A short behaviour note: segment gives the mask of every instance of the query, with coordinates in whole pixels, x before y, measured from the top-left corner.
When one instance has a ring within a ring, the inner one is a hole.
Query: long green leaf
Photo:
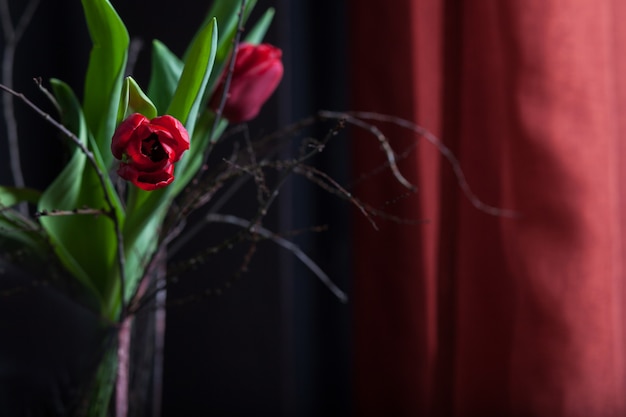
[[[148,89],[148,94],[157,108],[159,114],[162,114],[170,105],[183,70],[184,63],[162,43],[157,40],[153,40],[151,74]]]
[[[85,286],[91,290],[101,303],[111,298],[110,291],[120,277],[116,268],[116,256],[117,238],[112,220],[104,215],[68,215],[66,216],[43,216],[40,220],[62,264]],[[123,225],[124,217],[120,202],[109,179],[105,176],[105,187],[112,200],[113,207],[108,207],[98,174],[83,152],[77,148],[64,169],[41,196],[38,207],[40,211],[65,210],[69,211],[86,207],[105,210],[114,209],[120,221]],[[104,161],[92,138],[90,142],[86,121],[79,103],[69,86],[57,80],[52,80],[53,92],[62,110],[62,117],[64,124],[74,131],[81,143],[90,148],[99,167],[103,169]],[[106,311],[106,305],[102,303],[102,313],[113,319],[112,311]]]
[[[215,16],[219,24],[221,35],[218,44],[215,62],[214,70],[209,80],[205,100],[208,100],[210,93],[214,90],[219,79],[226,66],[232,49],[233,41],[237,32],[237,26],[239,13],[241,6],[240,1],[228,0],[216,0],[206,17]],[[257,2],[256,0],[248,0],[246,4],[243,17],[243,23],[245,24]]]
[[[68,270],[74,276],[86,287],[91,289],[100,301],[101,297],[95,286],[92,277],[79,260],[79,255],[73,247],[81,238],[77,236],[73,246],[72,228],[79,226],[76,222],[86,219],[82,216],[64,217],[49,217],[45,216],[41,218],[41,223],[49,236],[52,245],[61,262]],[[85,155],[76,149],[66,167],[44,192],[39,200],[38,209],[42,211],[49,211],[57,209],[65,209],[72,210],[80,207],[79,200],[83,175],[87,161]],[[52,90],[63,112],[62,117],[65,125],[72,130],[83,144],[87,144],[87,127],[78,101],[69,87],[65,84],[57,80],[51,80]],[[75,229],[77,235],[82,233],[85,229]]]
[[[203,22],[201,28],[208,24],[214,17],[219,25],[221,34],[221,39],[219,43],[220,47],[236,31],[238,18],[241,7],[241,0],[215,0],[206,14]],[[244,12],[244,24],[257,2],[257,0],[247,0]],[[200,30],[196,33],[195,37],[199,36]],[[186,57],[189,52],[189,48],[185,54],[185,55]]]
[[[166,113],[182,121],[185,125],[191,138],[196,124],[197,115],[212,68],[215,57],[217,41],[217,27],[216,20],[212,19],[200,32],[194,40],[184,63],[184,67]],[[135,188],[131,189],[124,232],[126,237],[127,257],[127,263],[132,266],[144,264],[156,247],[160,230],[161,223],[175,195],[176,188],[171,186],[164,189],[148,192]],[[156,85],[157,77],[153,71],[153,82],[151,82],[151,90],[158,94],[153,97],[166,97],[167,92],[162,90],[158,93],[160,87]],[[173,78],[175,72],[162,61],[160,75]],[[185,155],[177,164],[176,171],[184,170],[186,159]],[[166,48],[158,46],[160,59],[167,56],[168,52]],[[133,287],[136,283],[134,278],[129,278],[129,287]],[[195,146],[192,142],[191,147]]]
[[[158,244],[162,223],[171,202],[171,193],[166,190],[170,187],[149,192],[137,188],[131,189],[130,198],[127,207],[127,216],[123,231],[125,238],[126,282],[126,293],[127,301],[131,297],[144,273],[147,265]],[[113,312],[120,307],[120,303],[114,303],[110,306]]]
[[[217,45],[217,24],[216,19],[212,19],[200,32],[191,45],[189,53],[185,60],[184,68],[177,87],[167,112],[185,124],[190,136],[193,134],[193,129],[195,125],[198,109],[202,100],[206,86],[214,64]]]
[[[179,105],[176,100],[180,93],[180,97],[185,99],[184,109],[189,108],[186,126],[191,139],[190,151],[178,163],[176,167],[176,175],[187,178],[179,183],[175,183],[169,190],[170,194],[177,195],[189,179],[188,165],[190,161],[196,161],[198,154],[204,154],[208,141],[208,137],[201,137],[197,141],[198,136],[194,134],[200,106],[204,105],[205,90],[213,67],[217,45],[217,26],[215,17],[208,26],[196,37],[185,62],[185,69],[182,75],[175,95],[170,108],[175,112]],[[190,95],[184,95],[186,90]]]
[[[259,21],[255,25],[247,34],[245,38],[245,42],[253,44],[259,44],[262,42],[273,19],[275,12],[274,8],[268,8]]]
[[[213,63],[217,38],[217,26],[214,18],[200,33],[195,39],[185,63],[166,113],[182,121],[186,126],[191,137],[196,121],[196,116]],[[134,188],[130,190],[124,234],[126,238],[126,258],[128,265],[141,265],[148,259],[155,248],[154,243],[158,241],[161,222],[174,196],[174,188],[170,187],[149,192]],[[150,88],[151,98],[160,106],[168,94],[167,89],[157,84],[158,78],[173,80],[176,75],[177,59],[172,59],[168,65],[168,57],[172,58],[168,50],[161,44],[155,42],[156,57],[161,69],[153,73]],[[134,278],[129,277],[129,288],[135,284]],[[177,171],[185,158],[183,155],[183,160],[179,161],[176,167]]]
[[[103,313],[111,318],[116,318],[119,311],[107,307],[120,302],[119,283],[119,274],[117,262],[117,237],[112,220],[103,216],[96,217],[72,216],[77,225],[85,224],[79,233],[70,233],[69,240],[76,236],[83,239],[82,243],[72,241],[78,263],[84,266],[103,300]],[[89,146],[98,167],[103,176],[105,189],[104,190],[98,174],[91,164],[85,161],[81,185],[79,193],[76,197],[76,207],[86,206],[96,208],[111,208],[115,213],[121,229],[125,223],[125,214],[122,204],[110,178],[106,175],[104,159],[92,135],[87,138]],[[54,89],[58,101],[64,104],[66,112],[72,116],[64,124],[71,126],[76,125],[85,127],[86,123],[78,103],[74,96],[64,99],[60,89]],[[107,202],[105,196],[105,190],[109,197],[112,207],[107,207]],[[70,87],[65,86],[67,96],[71,93]],[[78,149],[79,156],[87,158]],[[107,148],[107,155],[111,151]],[[138,99],[130,99],[131,102]]]
[[[117,117],[117,111],[127,57],[127,53],[129,42],[129,36],[124,24],[108,0],[81,0],[93,45],[86,76],[84,95],[84,114],[90,131],[95,137],[107,168],[111,165],[113,158],[110,152],[110,141],[116,125]]]

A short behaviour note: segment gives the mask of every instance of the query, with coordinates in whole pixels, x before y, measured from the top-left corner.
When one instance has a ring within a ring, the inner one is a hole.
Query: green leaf
[[[86,215],[71,215],[69,216],[42,216],[40,220],[60,261],[72,275],[78,279],[101,303],[107,297],[112,282],[119,278],[115,266],[117,241],[113,223],[109,218],[103,215],[98,216]],[[38,211],[67,210],[85,207],[99,209],[108,209],[102,188],[97,174],[85,155],[76,147],[71,159],[60,174],[44,192],[39,200]],[[69,86],[55,79],[52,85],[54,94],[61,107],[64,123],[72,130],[83,145],[87,146],[89,136],[86,122],[79,103]],[[98,149],[93,149],[94,156],[101,167],[104,163]],[[121,207],[118,200],[114,198],[114,209],[121,215]],[[112,185],[107,181],[107,189],[115,196]],[[108,311],[101,311],[112,318]]]
[[[106,316],[113,319],[117,318],[120,312],[121,302],[119,266],[117,260],[117,246],[118,244],[116,231],[113,226],[112,230],[115,235],[108,234],[109,242],[116,251],[113,257],[105,259],[106,262],[112,262],[109,266],[109,274],[105,274],[97,283],[102,295],[103,303],[103,311]],[[126,215],[118,195],[110,179],[107,176],[105,183],[108,194],[112,200],[113,210],[115,210],[121,232],[124,226]],[[103,162],[99,151],[95,145],[93,138],[90,137],[91,148],[98,166],[101,166]],[[128,283],[129,269],[126,264],[125,273],[125,277]],[[126,242],[125,237],[122,232],[122,239]],[[110,223],[114,226],[111,219]]]
[[[84,415],[90,417],[105,417],[110,416],[110,405],[112,402],[112,398],[115,387],[116,376],[118,367],[118,353],[116,344],[105,344],[106,348],[97,366],[93,381],[87,386],[88,390],[84,406],[86,409]]]
[[[47,243],[46,237],[41,228],[29,219],[22,216],[14,210],[4,207],[0,207],[0,248],[5,252],[13,250],[18,250],[23,253],[27,253],[27,256],[38,256],[41,260],[48,254],[49,246]]]
[[[127,215],[123,233],[126,238],[126,260],[129,267],[128,287],[133,288],[141,277],[137,273],[149,258],[156,248],[162,222],[175,195],[175,189],[171,186],[166,188],[149,192],[131,187],[126,211]],[[195,126],[198,110],[214,61],[217,38],[217,24],[213,18],[194,40],[166,114],[171,115],[184,123],[191,137]],[[160,95],[159,103],[167,94],[167,89],[156,83],[160,77],[171,80],[176,76],[177,59],[173,59],[168,50],[159,43],[155,43],[156,56],[160,69],[153,73],[150,91],[157,93],[152,99]]]
[[[149,90],[149,94],[160,109],[163,104],[169,101],[169,106],[166,113],[184,122],[191,138],[195,127],[197,116],[211,71],[215,57],[217,41],[217,24],[215,19],[210,19],[201,29],[193,40],[181,71],[181,62],[160,42],[153,43],[153,68]],[[127,264],[136,270],[136,265],[143,265],[156,248],[160,231],[161,223],[178,189],[171,186],[159,190],[148,192],[135,188],[131,188],[127,208],[127,216],[124,229],[126,240],[126,248]],[[186,155],[180,160],[176,168],[179,173],[180,165],[185,163]],[[129,278],[129,288],[134,285],[134,278]],[[170,90],[176,79],[176,87],[172,94]],[[191,147],[197,146],[192,143]]]
[[[129,90],[128,82],[124,82],[120,96],[119,104],[117,114],[116,122],[116,126],[120,124],[126,117],[128,110],[130,98],[128,88]]]
[[[270,25],[273,19],[275,12],[274,8],[268,8],[259,21],[255,25],[247,34],[245,38],[245,42],[252,44],[260,44],[263,40]]]
[[[58,79],[52,78],[50,82],[54,96],[59,107],[60,115],[62,124],[72,132],[86,145],[88,132],[86,123],[79,103],[71,87],[64,82]],[[71,145],[71,149],[75,149],[75,145]]]
[[[96,139],[107,168],[111,165],[113,158],[109,150],[111,138],[116,125],[120,93],[127,59],[127,51],[129,43],[129,36],[124,24],[108,0],[81,0],[93,45],[86,76],[84,95],[84,114],[89,129]]]
[[[126,211],[127,215],[123,231],[125,238],[126,280],[126,296],[130,298],[142,277],[148,263],[157,246],[163,220],[173,199],[170,187],[148,192],[135,187],[130,190],[128,203]],[[118,308],[120,306],[112,305]]]
[[[135,113],[139,113],[150,119],[157,117],[157,109],[150,99],[141,89],[134,79],[129,76],[125,80],[121,96],[118,117],[118,123],[123,120],[131,114]],[[119,115],[121,112],[121,119]]]
[[[218,42],[218,46],[215,61],[214,70],[208,82],[207,96],[214,90],[225,68],[232,49],[234,39],[237,32],[237,27],[239,12],[241,8],[241,1],[223,0],[216,0],[213,5],[207,16],[215,16],[219,24],[221,36]],[[246,2],[243,19],[244,26],[249,16],[256,4],[256,0],[250,0]],[[204,99],[208,100],[208,96]]]
[[[194,131],[196,126],[198,111],[204,103],[204,94],[214,61],[217,44],[217,24],[214,18],[211,23],[196,37],[185,62],[185,67],[168,113],[182,120],[186,120],[185,126],[191,139],[190,151],[176,165],[176,175],[190,176],[187,168],[191,155],[204,154],[207,144],[206,138],[200,138],[200,141],[194,141]],[[171,187],[169,191],[175,195],[182,189],[181,184]],[[178,96],[182,99],[180,105],[177,100]],[[177,117],[180,106],[182,113]]]
[[[181,121],[186,127],[191,137],[196,120],[196,116],[212,69],[216,53],[217,39],[217,24],[215,19],[212,19],[210,23],[205,26],[194,40],[190,48],[189,53],[185,61],[185,65],[177,87],[167,112],[167,114],[171,115]]]
[[[148,94],[154,103],[157,109],[159,114],[163,114],[171,102],[179,80],[183,70],[184,63],[163,44],[159,40],[153,41],[151,74],[148,89]]]
[[[153,191],[145,191],[131,185],[126,211],[126,219],[123,232],[125,239],[127,274],[127,294],[131,295],[142,275],[138,272],[144,271],[148,261],[157,248],[163,221],[169,209],[174,198],[183,187],[174,185],[180,183],[179,178],[181,172],[185,172],[184,165],[189,159],[187,153],[177,164],[175,170],[176,179],[173,184],[165,188]],[[206,148],[206,141],[198,140],[191,148],[200,153]],[[208,133],[204,123],[200,120],[199,124],[208,138]]]
[[[217,21],[222,35],[219,43],[220,47],[230,38],[232,40],[236,31],[239,14],[241,7],[241,1],[237,0],[215,0],[205,16],[204,20],[201,26],[202,27],[206,26],[214,17]],[[257,0],[247,0],[244,12],[244,23],[252,11],[256,4]],[[194,36],[198,37],[200,31]],[[185,57],[188,54],[189,50],[185,53]]]
[[[40,191],[30,188],[20,188],[4,186],[0,186],[0,207],[10,207],[17,204],[21,202],[28,202],[36,205],[41,195]]]
[[[29,188],[20,188],[4,186],[0,186],[0,247],[5,251],[12,247],[16,249],[30,251],[30,253],[43,257],[49,248],[46,242],[46,238],[39,226],[28,218],[21,215],[10,207],[23,202],[27,202],[36,205],[42,193],[37,190]]]
[[[127,301],[134,293],[140,280],[145,272],[151,257],[157,248],[160,233],[163,220],[168,208],[169,203],[166,205],[164,200],[163,206],[159,208],[155,214],[145,219],[142,223],[142,227],[134,229],[134,231],[126,230],[128,237],[126,251],[126,277],[127,279],[126,292]],[[144,210],[149,207],[144,205]]]

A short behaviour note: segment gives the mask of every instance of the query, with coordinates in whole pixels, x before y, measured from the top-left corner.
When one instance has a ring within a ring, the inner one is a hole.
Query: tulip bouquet
[[[148,291],[150,277],[165,246],[184,229],[186,216],[201,207],[232,177],[241,176],[246,169],[226,169],[210,172],[207,163],[209,155],[228,125],[253,119],[280,82],[283,72],[280,49],[261,43],[274,15],[271,8],[244,34],[243,28],[256,1],[216,0],[181,58],[156,39],[153,43],[150,82],[144,87],[127,74],[130,38],[124,23],[108,0],[81,0],[93,46],[86,73],[83,99],[79,101],[71,86],[58,79],[36,82],[58,111],[58,115],[48,115],[24,96],[3,85],[4,92],[18,98],[52,123],[68,140],[71,156],[64,168],[45,190],[41,191],[21,186],[0,186],[0,234],[1,262],[29,270],[44,271],[80,303],[98,315],[102,324],[114,333],[81,400],[72,404],[72,411],[76,414],[106,416],[113,402],[118,417],[126,416],[128,404],[128,345],[134,315],[156,291]],[[252,229],[262,218],[261,214],[249,222],[245,229]],[[35,207],[36,216],[29,216],[25,207]],[[272,196],[266,196],[263,211],[271,202]],[[231,168],[239,162],[231,160]]]

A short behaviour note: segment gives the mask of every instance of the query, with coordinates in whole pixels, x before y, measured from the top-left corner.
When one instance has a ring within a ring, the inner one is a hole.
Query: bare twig
[[[255,152],[249,135],[249,131],[245,129],[244,134],[246,145],[246,151],[249,157],[250,161],[250,166],[255,168],[252,172],[253,177],[257,187],[257,201],[261,202],[264,195],[269,195],[269,190],[267,186],[265,176],[262,169],[260,164],[258,164]]]
[[[29,216],[25,215],[20,212],[15,210],[11,207],[8,207],[0,204],[0,217],[17,228],[21,229],[21,230],[33,232],[34,231],[40,232],[41,228],[34,222],[33,222]]]
[[[322,187],[327,191],[343,197],[349,201],[356,207],[357,207],[370,223],[375,230],[378,230],[378,226],[371,216],[366,206],[357,199],[346,189],[326,173],[309,165],[300,165],[295,168],[293,172],[303,174],[310,180]]]
[[[318,277],[318,278],[341,302],[346,303],[348,299],[346,294],[336,286],[324,271],[294,243],[260,226],[256,225],[252,227],[251,232],[264,238],[269,239],[285,249],[291,252]],[[205,217],[205,222],[215,222],[231,224],[244,228],[249,228],[249,220],[230,215],[214,214],[210,214]]]
[[[309,149],[298,158],[290,161],[284,162],[284,167],[282,174],[276,183],[268,193],[266,199],[258,201],[259,205],[256,215],[251,220],[244,220],[247,224],[245,227],[247,233],[251,235],[257,234],[266,237],[268,236],[259,233],[259,230],[265,230],[260,224],[278,195],[279,191],[296,168],[306,161],[322,151],[330,139],[338,134],[338,132],[345,126],[340,119],[335,126],[331,128],[322,140],[316,142],[314,146]],[[340,300],[345,301],[345,294],[336,292],[338,289],[328,285],[329,279],[325,274],[319,275],[316,269],[312,269]],[[184,238],[197,233],[209,222],[206,221],[192,228]],[[204,219],[211,219],[211,216],[221,216],[213,212],[209,212]],[[288,246],[287,241],[280,241],[280,244]],[[296,255],[302,260],[302,255]],[[254,176],[251,171],[249,175]],[[242,227],[241,224],[236,224]]]
[[[366,123],[348,113],[343,113],[324,111],[320,111],[319,114],[323,117],[338,119],[343,119],[348,123],[369,131],[371,133],[378,139],[385,153],[390,166],[391,171],[399,183],[409,190],[416,190],[415,185],[411,184],[400,172],[396,162],[395,154],[387,139],[376,126]]]
[[[260,202],[258,211],[256,216],[250,221],[250,225],[254,225],[263,217],[274,200],[277,196],[279,190],[296,167],[322,151],[325,144],[333,137],[344,127],[343,122],[339,121],[335,126],[331,128],[323,139],[317,146],[304,153],[300,158],[288,161],[284,161],[284,172],[273,191],[265,193],[268,195],[266,202]],[[217,213],[223,206],[250,178],[255,177],[252,175],[240,177],[237,181],[230,186],[226,193],[221,196],[210,208],[209,213]],[[178,251],[182,246],[201,231],[205,224],[200,224],[185,231],[169,249],[174,252]],[[315,122],[317,118],[308,118],[304,121],[295,123],[290,127],[299,129],[307,126],[306,124]],[[259,162],[260,165],[266,163],[273,154],[272,152],[268,157]],[[274,138],[277,136],[271,135],[270,138]],[[238,169],[241,173],[246,171]]]
[[[71,210],[60,210],[56,209],[48,210],[43,210],[35,213],[35,217],[40,217],[44,216],[51,217],[60,216],[83,215],[108,215],[107,210],[105,209],[100,209],[84,207]]]
[[[516,217],[520,214],[512,210],[504,209],[492,206],[485,203],[475,194],[469,185],[458,160],[454,153],[433,134],[424,128],[408,120],[393,116],[370,112],[343,112],[321,111],[320,114],[325,117],[339,119],[345,119],[347,123],[353,124],[370,132],[378,138],[386,152],[392,171],[397,179],[406,186],[405,181],[398,177],[399,173],[395,164],[395,157],[385,137],[377,127],[369,123],[365,123],[362,119],[391,123],[410,130],[422,137],[435,146],[441,154],[449,163],[457,179],[458,184],[464,194],[473,206],[479,210],[491,215],[507,217]]]
[[[35,77],[37,78],[33,78],[33,80],[38,87],[39,89],[44,95],[52,104],[57,112],[57,114],[61,115],[62,114],[62,110],[60,105],[52,93],[43,85],[43,81],[41,77]]]
[[[214,196],[217,191],[225,185],[225,182],[231,177],[240,176],[217,200],[211,207],[210,212],[217,212],[227,203],[240,188],[244,184],[249,180],[249,176],[241,176],[241,171],[232,170],[227,172],[228,174],[219,179],[209,188],[207,192],[203,194],[202,199],[207,201]],[[177,226],[168,235],[168,240],[173,242],[168,248],[168,257],[173,256],[202,230],[202,227],[193,227],[183,231],[181,227]],[[184,216],[179,222],[185,222]],[[173,241],[174,237],[177,240]]]
[[[207,256],[214,255],[226,249],[230,249],[236,244],[240,243],[246,240],[246,232],[241,231],[213,246],[203,249],[201,253],[186,261],[180,263],[172,268],[168,268],[168,280],[172,281],[176,281],[179,274],[202,263]],[[167,289],[167,282],[163,282],[150,292],[143,295],[136,295],[130,305],[128,310],[130,315],[136,314],[143,309],[147,307],[154,298],[158,296],[159,292]],[[168,300],[168,305],[171,303]]]
[[[277,196],[279,190],[286,181],[291,173],[301,164],[323,151],[325,145],[345,127],[343,119],[338,119],[336,125],[329,130],[323,139],[317,142],[316,146],[312,147],[308,152],[304,152],[300,157],[288,163],[287,168],[280,179],[278,181],[278,185],[274,187],[274,189],[265,202],[259,207],[256,218],[250,221],[250,227],[256,224],[267,212],[269,208]]]
[[[133,71],[140,53],[144,45],[143,40],[139,38],[132,38],[128,50],[128,55],[126,69],[126,76],[132,76]]]
[[[8,0],[0,0],[0,22],[2,26],[4,38],[4,47],[2,59],[2,75],[1,82],[10,88],[13,86],[13,74],[16,48],[19,41],[36,10],[39,0],[30,0],[26,7],[16,26],[13,25],[8,4]],[[17,124],[13,102],[13,97],[9,95],[4,95],[2,100],[3,108],[3,116],[6,124],[8,148],[9,152],[9,161],[15,187],[24,187],[25,183],[21,165]],[[19,206],[19,211],[26,215],[27,207],[24,203]]]
[[[225,193],[221,194],[219,198],[211,204],[210,213],[217,213],[243,185],[244,185],[253,177],[247,176],[241,176],[241,171],[231,171],[225,172],[221,172],[216,179],[212,179],[208,185],[196,187],[195,191],[189,190],[182,200],[180,212],[180,221],[185,222],[184,217],[192,211],[197,209],[203,206],[209,202],[210,198],[214,196],[216,191],[224,185],[224,182],[234,176],[239,176],[238,180],[230,185]],[[293,135],[303,129],[320,121],[319,116],[311,116],[293,123],[265,136],[254,143],[254,147],[258,147],[262,144],[268,144],[289,135]],[[168,256],[177,251],[184,243],[190,239],[198,232],[197,228],[187,232],[174,242],[173,246],[168,248]],[[237,133],[245,132],[247,129],[245,123],[228,131],[222,138],[228,137]],[[275,156],[278,152],[279,148],[275,146],[263,159],[260,163],[266,162]],[[175,228],[180,234],[181,228],[176,226]],[[206,163],[201,170],[205,171],[207,168]],[[199,185],[199,180],[195,178],[194,182]],[[201,190],[211,190],[207,192],[201,192]]]

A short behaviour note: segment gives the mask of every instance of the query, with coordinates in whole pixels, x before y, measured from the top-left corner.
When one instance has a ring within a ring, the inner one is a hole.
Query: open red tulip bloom
[[[222,115],[231,122],[236,123],[247,121],[256,117],[263,105],[276,89],[281,80],[283,74],[282,53],[280,49],[268,44],[257,45],[242,43],[238,50],[226,101]],[[210,106],[214,111],[218,110],[223,91],[226,73],[211,98]]]
[[[111,149],[114,157],[122,161],[117,172],[121,177],[131,182],[140,188],[149,191],[165,187],[174,180],[174,163],[178,161],[184,152],[189,149],[189,137],[187,131],[180,121],[169,115],[160,116],[150,120],[141,114],[135,113],[130,116],[119,125],[112,139]]]

